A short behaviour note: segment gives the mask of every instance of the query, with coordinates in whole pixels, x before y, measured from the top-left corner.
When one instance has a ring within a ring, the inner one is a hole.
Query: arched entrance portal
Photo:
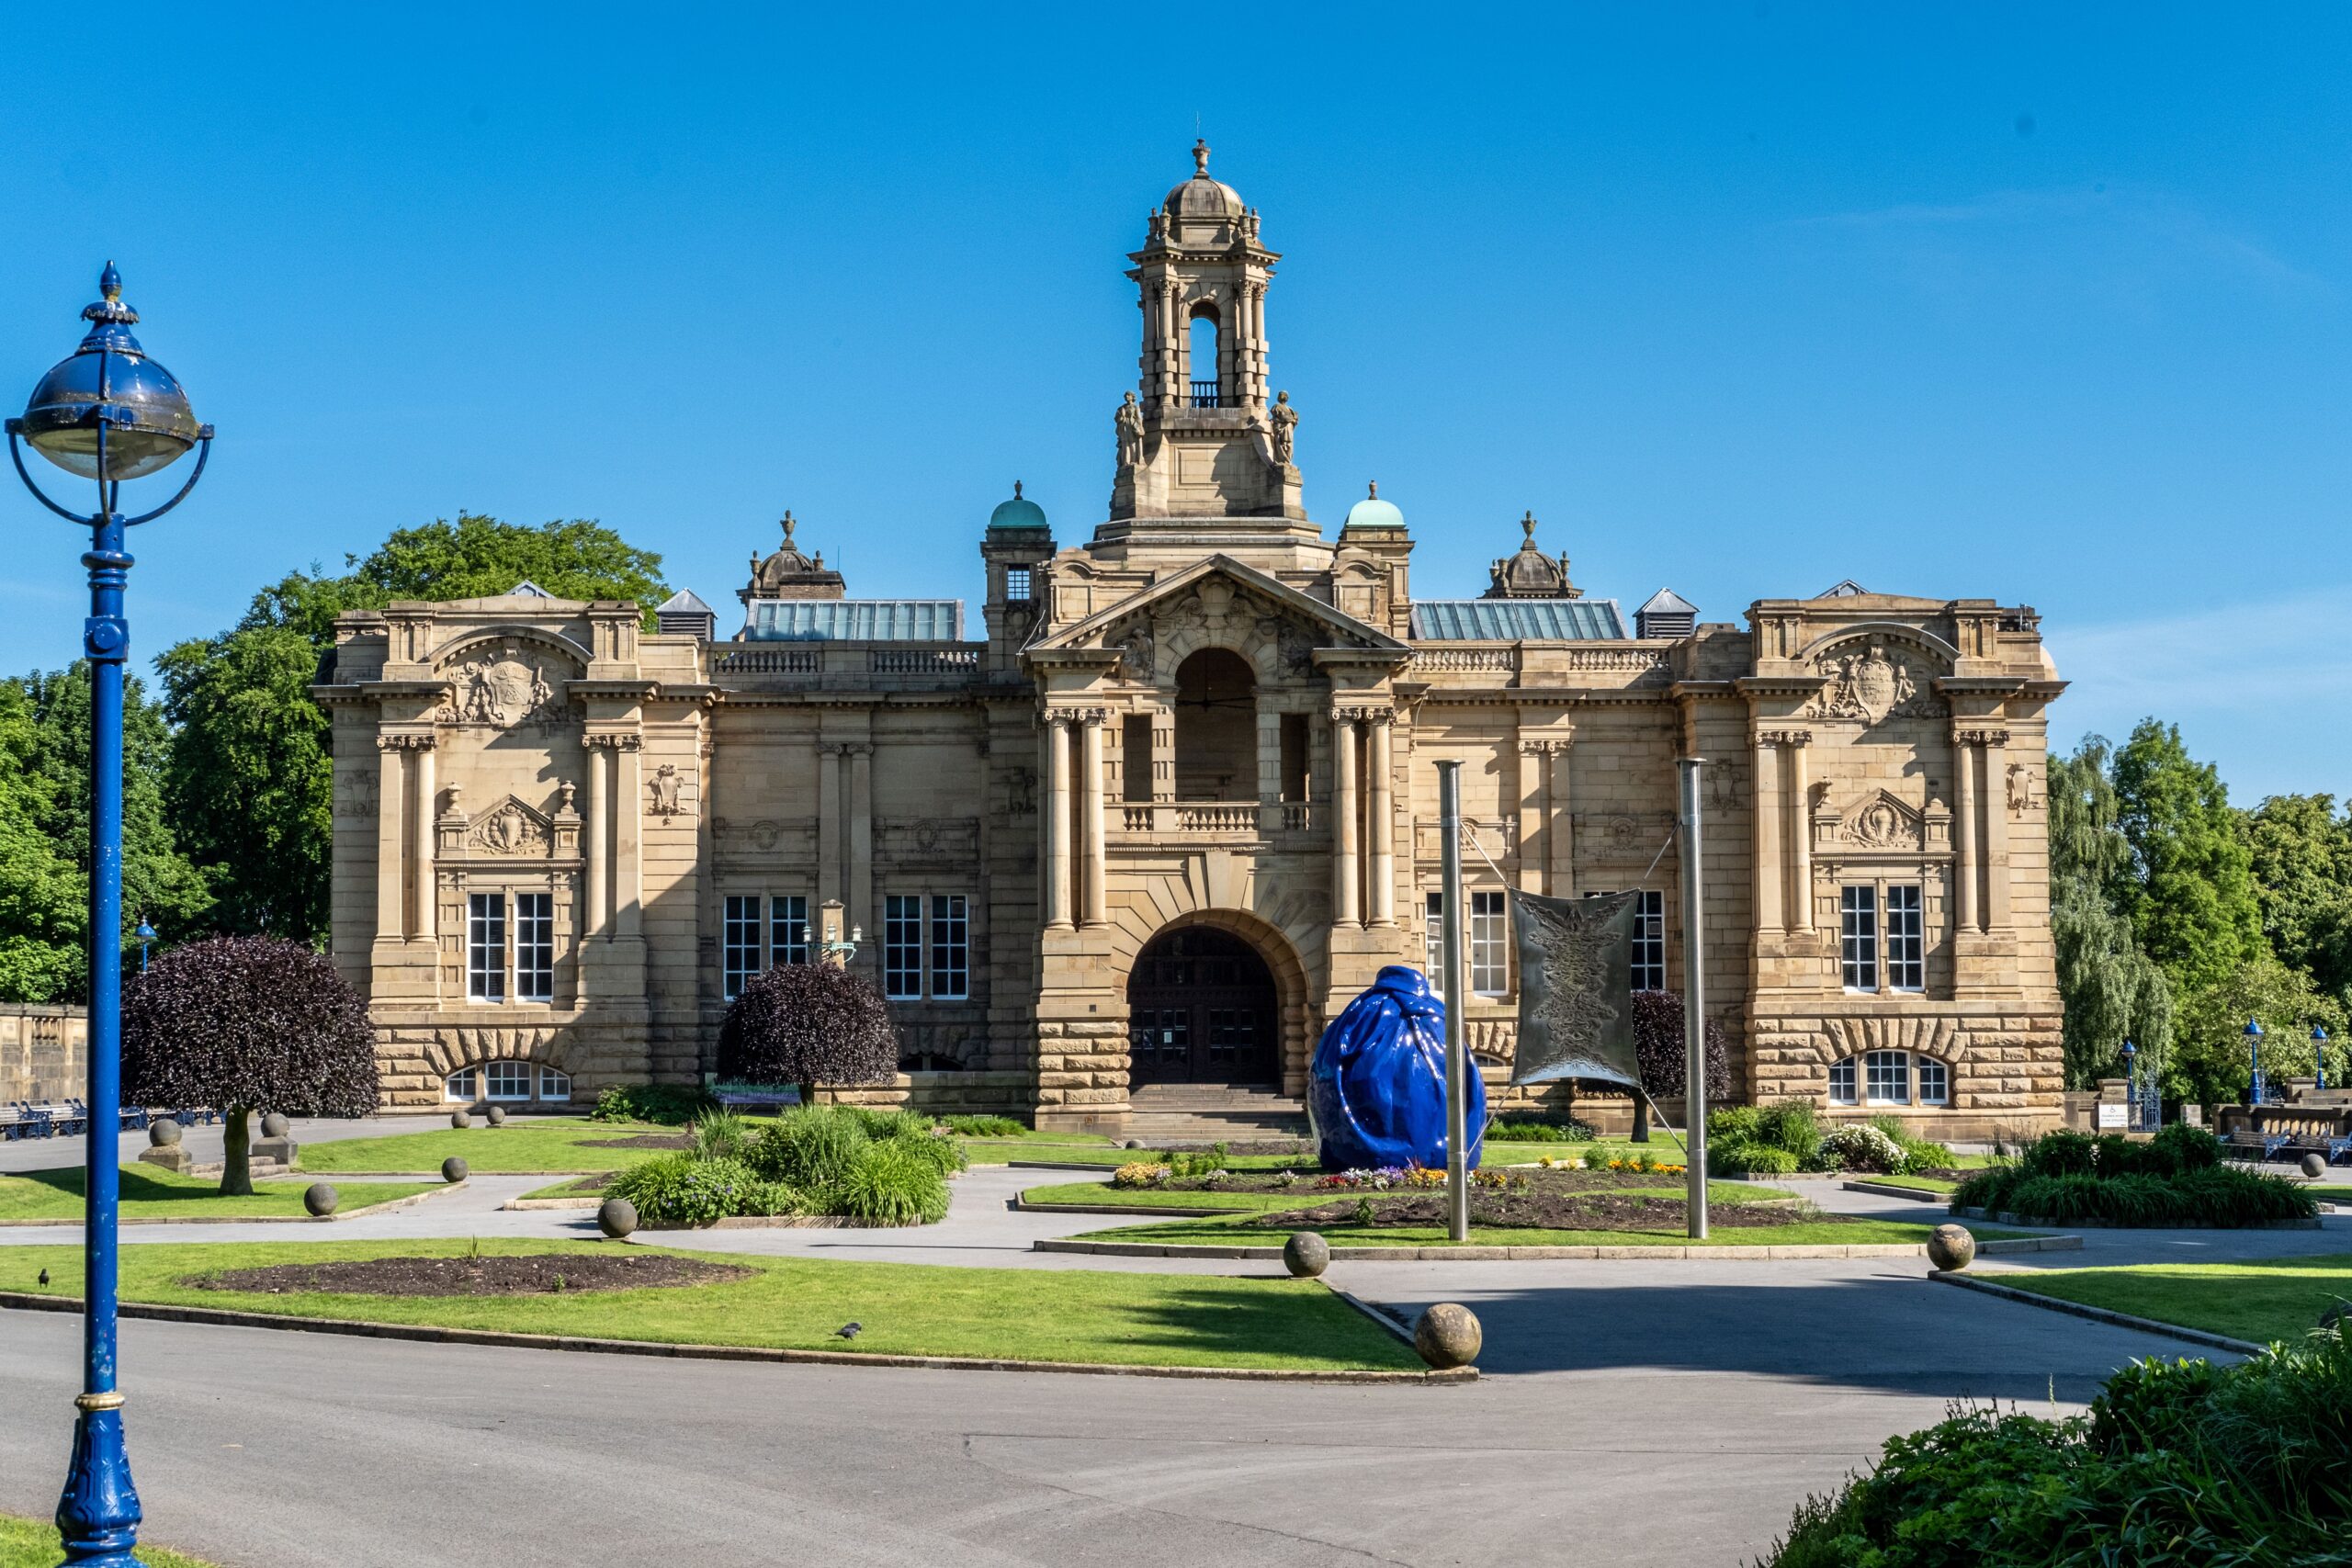
[[[1280,1013],[1275,982],[1268,964],[1249,942],[1230,931],[1208,926],[1190,926],[1157,936],[1136,955],[1129,982],[1131,1084],[1209,1084],[1258,1087],[1279,1086]]]

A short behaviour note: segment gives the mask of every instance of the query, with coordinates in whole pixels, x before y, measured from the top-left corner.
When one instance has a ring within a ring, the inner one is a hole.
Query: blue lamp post
[[[2324,1092],[2326,1088],[2325,1065],[2325,1047],[2328,1037],[2323,1025],[2314,1024],[2312,1033],[2314,1051],[2316,1077],[2315,1089]]]
[[[141,947],[141,971],[143,975],[148,969],[150,945],[160,934],[143,917],[133,933]]]
[[[2249,1105],[2257,1106],[2264,1102],[2265,1095],[2264,1078],[2259,1059],[2260,1043],[2264,1032],[2257,1020],[2250,1017],[2244,1032],[2249,1045],[2251,1077]]]
[[[2127,1089],[2127,1104],[2130,1108],[2130,1122],[2133,1130],[2139,1130],[2140,1106],[2139,1079],[2136,1061],[2137,1052],[2134,1044],[2128,1037],[2121,1047],[2126,1068]]]
[[[37,385],[22,417],[5,422],[12,461],[26,487],[50,510],[91,532],[92,547],[83,557],[92,592],[83,649],[91,667],[90,822],[93,859],[89,898],[85,1370],[69,1472],[56,1514],[68,1563],[131,1568],[141,1511],[125,1450],[117,1371],[117,1224],[120,1081],[120,977],[124,666],[128,656],[126,530],[165,513],[186,498],[203,472],[214,431],[197,422],[179,383],[146,354],[130,332],[138,314],[120,300],[120,276],[109,261],[100,277],[102,299],[81,313],[93,325],[74,355],[51,369]],[[165,468],[194,446],[199,457],[185,485],[160,507],[128,519],[119,509],[119,484]],[[85,515],[60,504],[42,491],[24,464],[22,444],[67,472],[97,485],[96,509]]]

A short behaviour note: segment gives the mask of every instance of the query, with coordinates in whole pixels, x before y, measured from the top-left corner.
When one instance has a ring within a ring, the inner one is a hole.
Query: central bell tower
[[[1270,393],[1264,302],[1278,255],[1260,243],[1260,216],[1233,189],[1208,175],[1209,146],[1196,140],[1193,177],[1175,186],[1148,216],[1147,241],[1126,276],[1138,285],[1142,326],[1139,386],[1115,412],[1118,461],[1110,511],[1113,522],[1164,518],[1306,518],[1293,450],[1297,416],[1285,393]]]

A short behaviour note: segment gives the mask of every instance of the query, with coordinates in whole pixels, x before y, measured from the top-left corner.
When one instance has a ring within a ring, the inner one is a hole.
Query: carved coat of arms
[[[1855,718],[1874,724],[1889,716],[1938,716],[1945,711],[1940,701],[1923,689],[1909,662],[1899,654],[1891,654],[1883,643],[1873,640],[1860,652],[1824,658],[1821,666],[1829,677],[1828,684],[1804,710],[1803,716],[1817,718]]]

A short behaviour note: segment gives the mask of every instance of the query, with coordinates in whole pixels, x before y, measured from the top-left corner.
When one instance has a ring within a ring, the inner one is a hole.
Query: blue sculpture
[[[1390,964],[1323,1032],[1313,1059],[1308,1101],[1320,1143],[1320,1162],[1327,1170],[1419,1166],[1440,1170],[1447,1166],[1443,1003],[1419,970]],[[1464,1168],[1478,1165],[1486,1116],[1485,1088],[1474,1062],[1466,1074],[1468,1144]]]

